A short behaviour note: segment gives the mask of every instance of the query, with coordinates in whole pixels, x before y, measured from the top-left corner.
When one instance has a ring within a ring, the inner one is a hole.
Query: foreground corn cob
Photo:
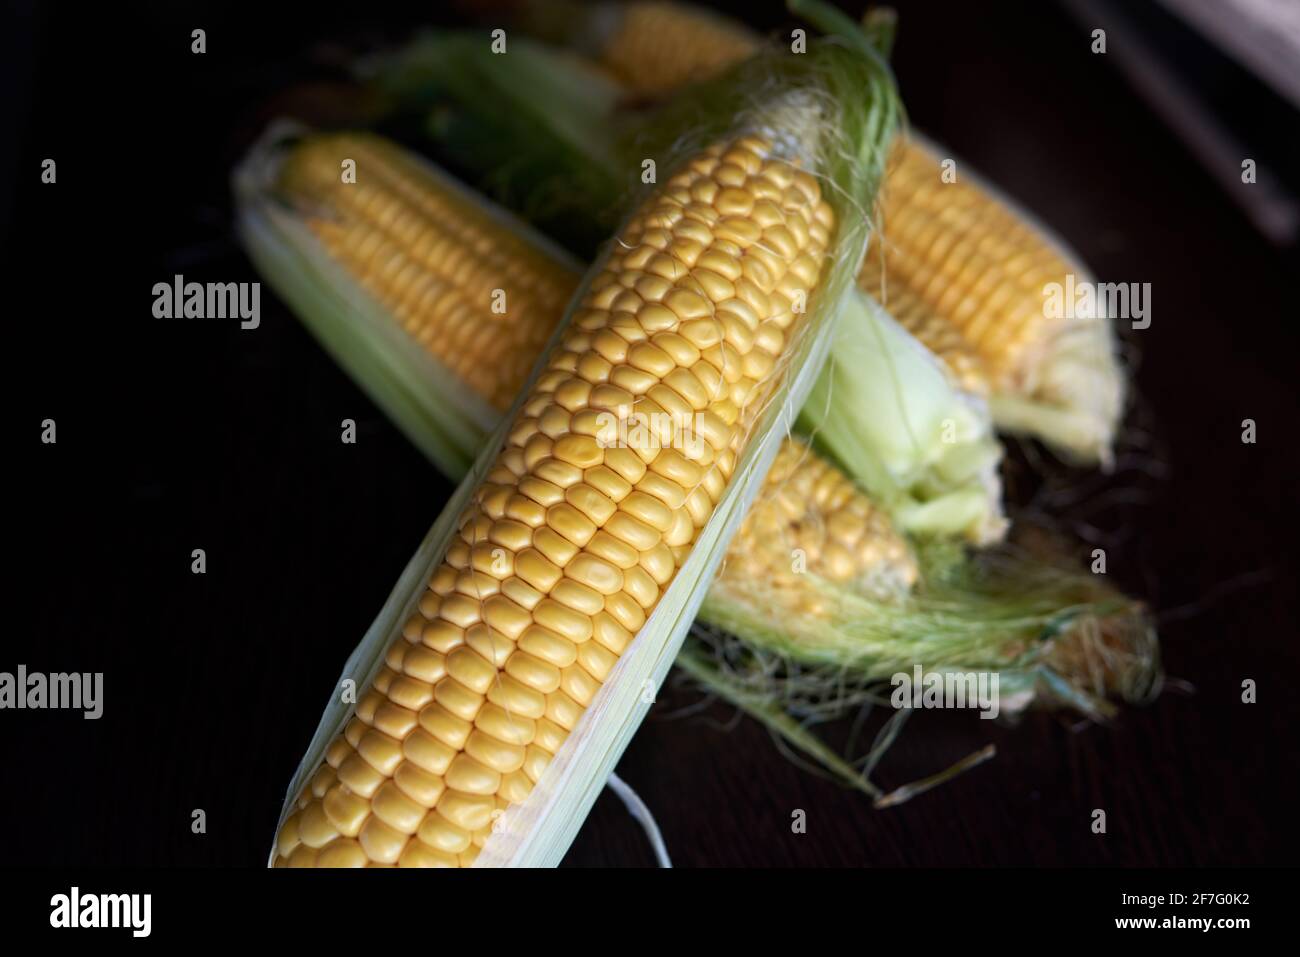
[[[656,603],[724,492],[751,423],[770,394],[801,310],[796,307],[816,286],[835,219],[815,179],[775,154],[769,140],[750,136],[713,146],[674,177],[630,220],[513,421],[505,446],[461,517],[458,531],[417,610],[388,651],[385,666],[279,831],[277,865],[472,864],[500,811],[524,800]],[[668,449],[659,436],[609,448],[608,417],[626,417],[635,400],[641,409],[691,417],[703,441]]]

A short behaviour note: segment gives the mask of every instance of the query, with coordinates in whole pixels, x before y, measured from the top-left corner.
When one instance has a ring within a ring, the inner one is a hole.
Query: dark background
[[[286,786],[344,662],[451,490],[263,287],[262,326],[153,320],[151,286],[179,272],[197,282],[257,279],[232,237],[227,173],[286,87],[336,77],[341,50],[404,36],[424,5],[367,3],[343,9],[147,3],[101,11],[51,4],[11,6],[7,35],[6,206],[6,470],[14,480],[6,524],[10,618],[0,670],[105,671],[105,716],[97,722],[59,711],[0,713],[0,817],[8,826],[0,863],[30,865],[263,865]],[[1170,687],[1153,706],[1128,710],[1109,728],[1038,713],[1009,729],[962,714],[920,714],[876,773],[886,787],[924,776],[993,741],[997,759],[899,808],[875,813],[863,797],[790,764],[759,726],[721,705],[681,718],[699,693],[668,687],[618,767],[655,813],[677,865],[1274,865],[1294,860],[1296,849],[1296,339],[1295,256],[1269,246],[1106,59],[1088,53],[1088,29],[1053,4],[898,2],[902,17],[894,62],[911,119],[1069,239],[1102,280],[1153,284],[1153,326],[1127,338],[1139,366],[1122,470],[1108,481],[1086,476],[1062,520],[1108,545],[1113,580],[1158,609]],[[577,865],[653,863],[640,830],[607,791],[566,858]],[[1234,123],[1277,139],[1259,98],[1232,102]],[[786,22],[779,4],[735,4],[763,29]],[[1019,450],[1007,478],[1019,495],[1034,490]],[[58,185],[38,182],[43,157],[57,158]],[[340,444],[339,421],[359,422],[358,444]],[[192,28],[207,29],[207,55],[189,53]],[[58,445],[39,444],[43,418],[57,420]],[[190,574],[191,549],[206,549],[208,574]],[[1090,833],[1092,809],[1107,810],[1109,833]],[[1258,422],[1258,444],[1241,444],[1242,418]],[[1239,702],[1244,678],[1258,682],[1259,704]],[[190,833],[192,809],[207,811],[207,835]],[[792,810],[808,812],[807,834],[791,834]]]

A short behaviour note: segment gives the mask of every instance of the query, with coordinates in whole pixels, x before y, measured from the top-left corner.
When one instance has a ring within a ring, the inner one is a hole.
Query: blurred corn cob
[[[743,24],[703,8],[659,0],[646,0],[642,2],[584,4],[557,2],[527,5],[521,16],[525,27],[552,42],[568,42],[589,56],[634,95],[655,97],[710,77],[754,52],[762,39]]]
[[[859,284],[900,318],[906,327],[969,377],[986,380],[995,420],[1002,428],[1036,435],[1081,461],[1108,463],[1123,405],[1123,380],[1113,331],[1107,316],[1052,317],[1046,307],[1050,286],[1091,281],[1085,268],[1054,237],[976,177],[960,167],[954,182],[945,178],[940,149],[913,134],[896,145],[880,203],[881,231],[864,261]],[[955,357],[945,339],[955,330],[969,351]]]
[[[896,142],[878,214],[881,228],[861,274],[861,286],[883,303],[905,328],[940,357],[965,389],[989,397],[995,422],[1004,430],[1037,436],[1070,459],[1108,464],[1123,405],[1123,382],[1113,330],[1107,317],[1056,319],[1044,313],[1047,284],[1091,281],[1086,269],[1048,231],[961,166],[955,183],[941,177],[940,151],[916,134]],[[527,4],[521,23],[549,40],[566,43],[589,57],[619,83],[625,95],[666,100],[685,86],[707,80],[765,47],[762,38],[742,24],[685,3],[639,0],[629,3]],[[580,155],[585,142],[588,168],[605,168],[592,181],[617,185],[617,172],[609,163],[628,165],[631,157],[618,158],[618,144],[644,149],[637,135],[612,113],[598,123],[587,117],[586,132],[565,155]],[[583,109],[613,110],[618,97],[602,93],[580,101],[552,98],[551,115],[574,114]],[[432,50],[398,59],[386,84]],[[548,97],[546,91],[518,89],[520,100],[537,102]],[[595,200],[586,209],[599,217],[617,204]],[[526,191],[505,198],[528,208],[537,199]],[[513,163],[517,171],[528,165],[521,156]]]
[[[919,571],[910,547],[885,515],[840,471],[797,438],[787,438],[769,471],[763,489],[738,532],[718,577],[721,583],[737,579],[764,581],[789,613],[820,617],[829,614],[817,593],[805,587],[809,572],[833,584],[888,601],[906,594],[916,583]]]
[[[500,412],[509,408],[556,324],[579,279],[572,267],[552,252],[517,238],[518,227],[439,184],[405,154],[380,137],[359,135],[309,137],[290,153],[280,177],[280,187],[302,211],[304,221],[333,259],[348,263],[352,273],[392,314],[405,331]],[[341,181],[340,157],[355,160],[361,177],[354,183]],[[508,297],[501,277],[508,276]]]

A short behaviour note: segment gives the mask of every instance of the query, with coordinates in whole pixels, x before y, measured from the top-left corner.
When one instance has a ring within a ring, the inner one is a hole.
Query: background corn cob
[[[944,178],[940,151],[914,133],[896,145],[880,203],[881,229],[865,259],[859,284],[893,311],[897,302],[909,331],[945,355],[943,336],[955,329],[970,352],[958,361],[969,374],[986,377],[995,419],[1006,429],[1035,433],[1072,455],[1088,461],[1108,461],[1122,409],[1123,388],[1113,331],[1107,316],[1052,317],[1045,308],[1048,286],[1088,280],[1087,270],[1025,214],[961,168],[953,182]]]
[[[440,186],[404,153],[379,136],[361,134],[310,136],[287,156],[280,187],[299,205],[305,221],[332,256],[346,262],[361,284],[387,307],[405,330],[500,412],[510,407],[579,280],[573,271],[543,250],[527,243],[477,205]],[[346,184],[340,177],[340,158],[351,158],[357,163],[358,181]]]
[[[771,393],[798,317],[794,299],[814,290],[835,220],[815,179],[774,155],[769,142],[752,136],[714,146],[692,161],[634,216],[593,281],[514,420],[503,449],[460,519],[460,529],[413,617],[389,649],[385,666],[279,831],[277,864],[326,865],[402,864],[410,866],[470,864],[486,841],[497,812],[524,800],[672,579],[725,489],[752,423]],[[625,416],[637,395],[645,407],[694,417],[705,441],[666,449],[656,440],[605,448],[602,413]],[[695,271],[683,274],[671,257],[684,257]],[[760,244],[780,254],[755,256]]]
[[[739,579],[763,581],[773,592],[772,603],[783,605],[787,613],[824,616],[832,612],[824,604],[824,593],[805,587],[810,574],[885,600],[904,594],[916,584],[919,570],[911,549],[886,516],[845,475],[799,439],[787,437],[769,472],[762,490],[737,533],[718,576],[721,584]]]
[[[707,79],[733,63],[750,55],[757,49],[760,38],[743,24],[715,14],[709,10],[658,0],[625,4],[601,4],[589,14],[595,35],[588,38],[598,57],[598,62],[634,94],[658,96],[694,82]]]

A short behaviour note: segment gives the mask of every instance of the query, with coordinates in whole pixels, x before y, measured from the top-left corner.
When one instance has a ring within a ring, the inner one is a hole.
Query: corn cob
[[[642,95],[659,95],[696,81],[707,79],[731,64],[752,54],[760,42],[758,36],[742,24],[714,14],[707,10],[659,0],[623,4],[602,4],[592,18],[602,34],[593,45],[598,53],[599,62],[632,93]]]
[[[798,439],[788,437],[774,461],[760,496],[754,503],[734,539],[719,578],[759,579],[778,589],[801,592],[804,572],[810,572],[832,582],[868,593],[890,595],[912,588],[919,572],[907,543],[893,528],[887,516],[872,505],[847,476]],[[822,610],[810,604],[802,610],[815,614]]]
[[[943,182],[940,160],[913,140],[894,148],[880,212],[889,239],[873,241],[859,278],[860,285],[892,310],[895,298],[907,298],[913,314],[939,316],[976,350],[992,388],[1001,391],[1025,390],[1041,358],[1050,331],[1034,320],[1042,317],[1042,285],[1071,271],[1053,249],[1036,240],[1014,215],[961,178],[951,183]]]
[[[835,219],[814,178],[778,157],[763,137],[746,136],[711,147],[668,181],[633,217],[592,283],[515,417],[503,448],[459,521],[459,529],[415,614],[387,650],[386,663],[278,832],[276,865],[469,865],[485,842],[497,813],[524,800],[672,579],[725,489],[750,427],[772,391],[801,310],[794,304],[816,286]],[[631,433],[626,446],[608,447],[607,417],[627,417],[635,401],[641,411],[692,417],[704,441],[672,448]]]
[[[358,281],[387,307],[405,330],[499,411],[505,411],[517,395],[578,281],[572,271],[532,245],[525,243],[478,207],[440,187],[428,174],[382,138],[367,134],[311,136],[292,151],[284,166],[280,187],[298,204],[310,229],[334,258],[349,262]],[[340,156],[356,160],[358,175],[355,184],[340,179]]]

